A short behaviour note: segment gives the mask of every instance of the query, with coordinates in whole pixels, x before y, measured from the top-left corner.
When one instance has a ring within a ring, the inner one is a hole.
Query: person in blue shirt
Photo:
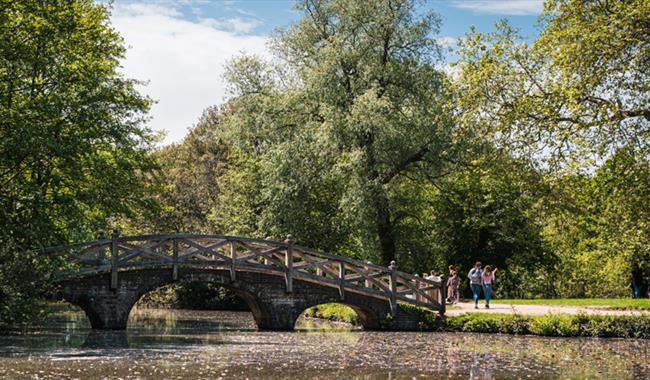
[[[482,272],[482,266],[481,262],[476,262],[474,267],[469,271],[468,276],[470,281],[470,285],[473,295],[474,302],[475,306],[475,309],[478,309],[478,301],[480,294],[482,286],[481,278]]]

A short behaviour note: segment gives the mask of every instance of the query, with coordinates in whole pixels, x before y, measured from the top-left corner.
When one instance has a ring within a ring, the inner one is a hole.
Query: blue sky
[[[223,102],[227,95],[222,76],[224,64],[232,57],[242,52],[265,56],[269,54],[266,48],[267,39],[274,29],[288,26],[302,16],[293,7],[294,2],[287,0],[242,0],[202,1],[198,0],[158,1],[114,0],[112,22],[115,28],[122,34],[129,49],[122,66],[126,76],[148,82],[140,89],[158,102],[152,108],[150,126],[156,130],[166,131],[165,144],[181,141],[188,129],[194,125],[205,108]],[[448,45],[465,34],[471,25],[484,32],[494,30],[494,23],[504,17],[531,39],[538,35],[537,18],[542,8],[542,0],[428,0],[421,6],[425,9],[433,9],[441,15],[443,22],[438,37],[441,43]]]

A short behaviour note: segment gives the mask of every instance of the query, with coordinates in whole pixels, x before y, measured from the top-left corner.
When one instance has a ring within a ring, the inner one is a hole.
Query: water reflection
[[[150,310],[136,310],[131,317],[128,331],[91,331],[83,314],[75,313],[60,314],[46,325],[29,335],[0,337],[0,378],[172,378],[299,378],[403,379],[441,377],[465,379],[576,378],[650,379],[650,341],[613,339],[566,339],[472,334],[375,332],[343,329],[341,324],[325,324],[312,320],[300,321],[300,332],[256,332],[251,313]]]

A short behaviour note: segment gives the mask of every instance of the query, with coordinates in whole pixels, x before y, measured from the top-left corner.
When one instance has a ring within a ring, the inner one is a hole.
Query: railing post
[[[265,255],[263,258],[263,264],[267,266],[272,264],[272,263]],[[272,236],[268,236],[263,240],[273,240],[273,238]],[[289,234],[288,236],[290,236]]]
[[[233,242],[235,241],[231,242],[230,251],[231,255],[230,276],[231,282],[234,282],[236,279],[236,264],[237,252],[235,242]]]
[[[119,232],[117,229],[113,229],[111,239],[111,272],[110,285],[110,289],[113,290],[117,289],[118,283],[118,246]]]
[[[397,295],[397,266],[395,261],[391,261],[389,268],[390,270],[390,304],[391,314],[394,318],[397,312],[396,293]]]
[[[344,288],[345,284],[345,271],[346,273],[345,266],[345,262],[343,261],[339,261],[339,291],[340,299],[343,300],[345,299],[345,292]]]
[[[416,277],[414,281],[414,285],[415,289],[418,289],[415,292],[415,297],[414,297],[416,301],[421,301],[421,297],[422,298],[420,295],[419,290],[421,288],[421,284],[419,280],[419,274],[415,273],[417,274],[414,274],[414,277]]]
[[[178,255],[179,253],[178,240],[174,239],[173,242],[173,260],[172,273],[172,277],[173,281],[177,281],[178,279]]]
[[[103,264],[104,263],[106,254],[105,253],[105,248],[100,248],[98,252],[97,261],[97,265],[99,266]],[[105,238],[105,234],[103,230],[98,231],[98,240],[104,240]]]
[[[364,282],[365,287],[368,288],[372,288],[372,284],[369,278],[366,278]],[[370,270],[369,266],[365,266],[364,268],[369,277],[370,275]],[[368,260],[367,264],[371,264],[370,260],[369,262]]]
[[[285,262],[286,270],[285,274],[286,290],[287,293],[291,293],[293,290],[292,282],[293,268],[293,247],[294,241],[292,235],[288,235],[286,240],[287,244],[287,250],[285,258]]]

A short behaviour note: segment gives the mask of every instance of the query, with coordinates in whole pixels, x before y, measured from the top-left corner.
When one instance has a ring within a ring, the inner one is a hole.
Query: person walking
[[[632,271],[632,282],[633,294],[633,298],[637,299],[641,297],[642,290],[643,286],[643,272],[641,268],[640,268],[638,264],[634,264]]]
[[[475,306],[475,309],[478,309],[478,300],[480,295],[482,282],[481,281],[482,272],[481,270],[482,266],[481,262],[476,262],[474,267],[469,271],[468,275],[470,282],[470,286],[473,294],[473,298]]]
[[[485,308],[489,308],[489,304],[492,292],[492,287],[495,277],[495,272],[497,271],[497,267],[492,270],[488,264],[484,269],[481,278],[481,282],[485,296]]]
[[[447,301],[452,304],[457,303],[458,301],[458,292],[460,283],[460,279],[456,270],[453,265],[449,265],[449,277],[447,283],[448,290],[447,295],[448,293]]]

